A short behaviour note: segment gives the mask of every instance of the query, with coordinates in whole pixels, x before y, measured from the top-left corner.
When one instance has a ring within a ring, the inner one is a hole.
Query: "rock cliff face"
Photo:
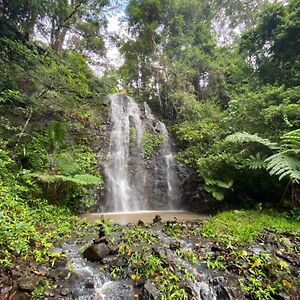
[[[104,211],[126,211],[149,210],[179,209],[181,197],[179,186],[178,175],[171,150],[171,142],[167,131],[165,125],[154,116],[147,104],[139,105],[130,98],[123,95],[111,95],[109,98],[111,107],[110,122],[110,141],[107,161],[104,166],[105,172],[105,204]]]

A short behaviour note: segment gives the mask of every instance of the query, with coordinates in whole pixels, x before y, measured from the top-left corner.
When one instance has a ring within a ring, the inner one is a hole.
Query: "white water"
[[[111,132],[108,157],[108,161],[105,165],[106,185],[106,211],[119,212],[137,211],[141,210],[158,209],[162,210],[175,209],[179,199],[179,194],[177,186],[177,177],[171,150],[170,139],[166,128],[164,124],[155,118],[147,104],[141,107],[132,99],[123,95],[111,95],[109,97],[111,104]],[[152,132],[152,134],[162,134],[163,138],[160,148],[155,157],[150,162],[146,162],[143,158],[143,138],[145,130]]]

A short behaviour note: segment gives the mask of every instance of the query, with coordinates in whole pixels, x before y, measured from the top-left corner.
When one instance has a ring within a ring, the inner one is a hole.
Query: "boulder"
[[[110,250],[106,244],[104,243],[96,243],[98,244],[93,244],[86,249],[83,253],[83,256],[87,259],[91,261],[101,261],[102,259],[110,254]]]

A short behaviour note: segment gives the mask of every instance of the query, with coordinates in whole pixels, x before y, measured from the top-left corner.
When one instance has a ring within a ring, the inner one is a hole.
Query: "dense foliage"
[[[109,243],[114,244],[115,255],[121,257],[120,265],[106,265],[112,279],[120,278],[136,282],[149,278],[158,287],[163,299],[188,299],[191,290],[181,280],[195,282],[195,277],[185,266],[197,263],[211,269],[238,275],[242,280],[238,283],[251,299],[271,299],[281,293],[296,294],[299,284],[299,210],[281,213],[262,209],[268,206],[286,208],[299,206],[300,157],[300,1],[234,0],[123,0],[0,0],[0,279],[8,274],[14,281],[13,272],[8,271],[16,265],[27,264],[31,272],[46,279],[40,288],[31,292],[33,298],[42,298],[48,282],[44,273],[36,270],[29,262],[43,263],[51,269],[62,254],[51,250],[58,240],[70,237],[75,231],[80,234],[87,225],[73,215],[93,206],[103,186],[101,171],[101,151],[106,148],[105,132],[108,108],[104,96],[121,88],[139,101],[146,101],[152,109],[166,121],[176,143],[178,163],[197,171],[199,185],[203,185],[209,196],[217,200],[226,200],[232,206],[255,207],[256,211],[242,211],[224,212],[212,218],[206,224],[171,222],[157,225],[163,231],[158,235],[156,225],[119,227],[103,222]],[[124,64],[119,68],[106,70],[101,78],[96,77],[89,65],[93,59],[104,56],[108,40],[106,28],[111,11],[120,4],[125,11],[124,21],[128,26],[128,34],[125,39],[115,38],[124,57]],[[161,134],[144,131],[143,157],[147,162],[164,141]],[[184,264],[178,266],[169,260],[169,252]],[[130,147],[135,143],[136,131],[130,130]],[[255,252],[254,245],[266,244],[265,251]],[[184,249],[187,239],[191,238],[192,249]],[[164,235],[173,244],[166,245],[162,239]],[[202,242],[208,245],[200,247]]]
[[[131,0],[127,8],[127,19],[130,25],[129,30],[133,38],[123,43],[122,50],[125,56],[125,63],[120,71],[125,84],[136,97],[146,101],[169,121],[179,148],[178,161],[186,165],[196,166],[199,176],[204,180],[206,190],[215,198],[220,200],[224,197],[234,203],[251,206],[255,203],[271,203],[277,205],[282,200],[282,204],[295,206],[299,199],[299,183],[297,179],[299,174],[299,142],[295,142],[292,147],[283,144],[279,148],[273,149],[263,144],[267,142],[276,144],[290,132],[298,132],[300,124],[299,73],[300,50],[299,37],[299,1],[293,0],[285,4],[254,1],[246,5],[234,3],[230,1],[158,1],[147,0],[139,1]],[[244,142],[236,142],[226,136],[234,136]]]
[[[1,114],[0,131],[0,247],[0,267],[11,267],[18,259],[36,261],[56,261],[56,255],[48,251],[54,244],[55,239],[65,238],[70,235],[75,227],[80,228],[82,221],[74,217],[74,213],[94,205],[96,192],[103,187],[102,178],[99,174],[99,163],[95,154],[104,144],[101,135],[103,119],[106,115],[106,106],[103,101],[107,85],[97,79],[88,65],[88,58],[79,53],[85,48],[95,52],[104,51],[104,44],[99,29],[105,22],[105,18],[99,13],[109,2],[103,1],[0,1],[0,8],[0,64],[2,72],[0,82],[0,110]],[[51,41],[49,45],[34,40],[34,35],[42,34],[44,38],[51,34]],[[70,30],[80,43],[73,43],[71,47],[65,49],[66,37],[71,38]],[[98,19],[89,14],[92,8]]]

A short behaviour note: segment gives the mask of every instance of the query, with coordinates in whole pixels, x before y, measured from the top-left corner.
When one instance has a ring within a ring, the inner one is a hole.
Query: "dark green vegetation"
[[[162,228],[165,234],[175,239],[194,237],[204,241],[210,238],[222,248],[212,251],[197,249],[196,243],[189,251],[178,246],[173,254],[193,264],[199,263],[211,269],[231,272],[242,275],[241,288],[257,299],[269,299],[281,292],[293,295],[295,287],[299,286],[299,263],[294,258],[299,252],[299,225],[300,131],[300,4],[299,0],[291,0],[284,4],[265,1],[171,0],[131,0],[126,3],[126,18],[131,36],[126,42],[117,39],[126,61],[120,69],[108,70],[99,80],[88,66],[95,54],[105,55],[104,36],[107,17],[116,1],[100,0],[79,1],[1,0],[0,5],[0,226],[0,273],[7,272],[22,261],[54,264],[59,257],[57,253],[49,251],[58,240],[68,238],[76,227],[76,233],[87,226],[74,215],[95,203],[95,190],[104,187],[96,154],[107,145],[102,131],[108,110],[104,96],[115,90],[118,79],[138,101],[145,101],[166,120],[176,142],[178,163],[195,169],[208,194],[216,200],[225,200],[228,206],[257,208],[254,212],[222,213],[203,225],[170,223]],[[114,228],[107,226],[108,230],[120,232],[118,253],[125,257],[124,265],[110,267],[111,278],[118,278],[130,264],[130,279],[151,278],[166,299],[184,299],[190,296],[188,288],[181,285],[181,277],[192,281],[194,276],[181,267],[174,266],[146,245],[155,245],[161,241],[157,234],[140,227]],[[162,141],[161,136],[145,133],[144,157],[147,161]],[[256,254],[250,244],[266,243],[266,249]],[[41,297],[48,281],[44,281],[40,289],[33,292],[35,298]],[[261,210],[266,207],[280,208],[283,213]],[[50,43],[37,42],[34,36],[41,36]],[[284,248],[272,248],[276,241]],[[131,143],[134,143],[135,132],[131,132]]]
[[[121,70],[121,74],[131,93],[138,99],[146,101],[168,121],[177,142],[179,162],[196,168],[200,178],[204,181],[206,190],[218,201],[224,198],[237,205],[254,207],[255,203],[274,206],[295,206],[299,199],[300,162],[299,157],[299,128],[300,124],[299,97],[300,52],[299,37],[299,1],[288,1],[287,5],[262,1],[250,1],[246,4],[242,1],[221,1],[207,0],[175,1],[131,0],[127,8],[127,19],[130,25],[129,29],[134,38],[123,44],[121,49],[125,56],[125,63]],[[245,29],[238,35],[234,35],[234,31],[237,27]]]
[[[156,292],[160,294],[161,299],[197,299],[197,289],[194,284],[198,282],[216,282],[209,287],[217,290],[219,285],[226,287],[229,280],[231,285],[227,292],[237,299],[244,299],[245,295],[257,299],[272,299],[289,293],[292,297],[297,297],[300,288],[299,284],[300,222],[288,215],[285,216],[272,211],[237,211],[228,213],[223,213],[206,221],[190,222],[183,223],[175,221],[171,221],[162,224],[120,226],[104,223],[109,241],[117,248],[117,254],[102,265],[104,270],[108,271],[113,280],[131,280],[137,288],[146,282],[154,285]]]
[[[1,1],[0,6],[0,64],[1,68],[0,91],[0,110],[1,114],[0,131],[0,257],[1,272],[22,260],[39,262],[44,261],[54,263],[56,256],[48,251],[54,245],[55,241],[70,236],[73,230],[86,226],[73,214],[94,204],[95,199],[92,195],[92,186],[98,189],[103,186],[102,178],[99,174],[96,153],[105,143],[101,138],[102,124],[106,114],[106,107],[103,101],[108,84],[104,85],[100,80],[96,78],[88,65],[88,58],[79,53],[82,47],[91,51],[103,51],[103,41],[101,37],[94,34],[105,22],[105,18],[101,16],[101,22],[87,18],[88,11],[93,10],[96,17],[107,1],[76,1],[70,6],[69,1]],[[75,30],[83,35],[76,50],[62,48],[66,36]],[[51,35],[51,45],[32,40],[34,27],[44,36]],[[43,28],[45,17],[51,20],[51,28]]]

